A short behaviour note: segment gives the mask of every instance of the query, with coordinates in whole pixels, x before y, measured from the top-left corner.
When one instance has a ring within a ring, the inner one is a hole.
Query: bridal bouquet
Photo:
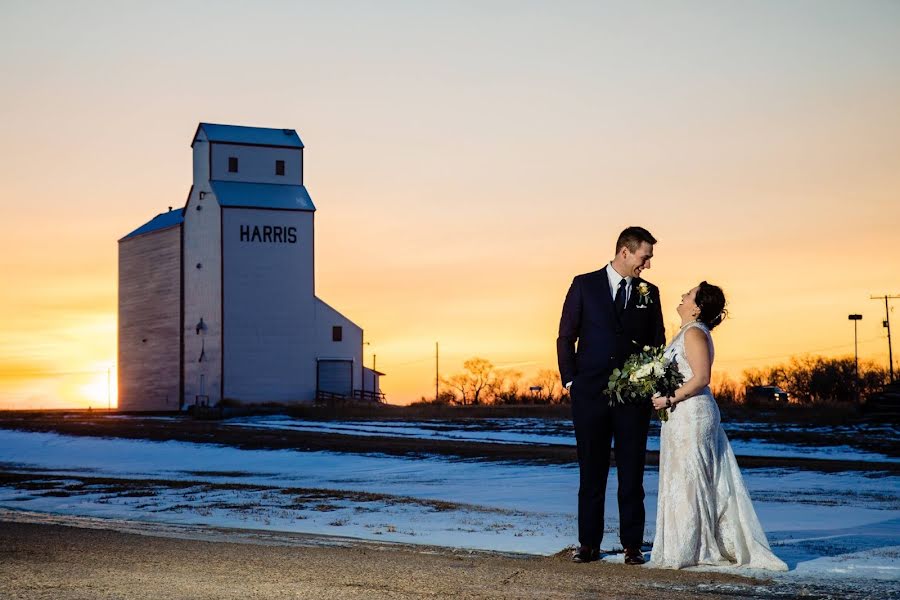
[[[622,369],[614,369],[609,379],[608,388],[604,391],[610,398],[610,405],[643,402],[658,393],[664,396],[672,395],[684,380],[684,376],[680,373],[674,360],[669,359],[664,356],[665,347],[644,346],[642,351],[632,354],[626,361]],[[668,409],[661,409],[656,412],[661,421],[668,421]]]

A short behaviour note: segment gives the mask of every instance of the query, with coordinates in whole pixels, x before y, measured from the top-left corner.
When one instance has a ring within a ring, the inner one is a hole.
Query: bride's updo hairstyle
[[[720,287],[710,284],[703,280],[699,285],[695,298],[695,303],[700,310],[700,314],[697,320],[704,324],[711,330],[721,323],[727,317],[726,302],[724,294]]]

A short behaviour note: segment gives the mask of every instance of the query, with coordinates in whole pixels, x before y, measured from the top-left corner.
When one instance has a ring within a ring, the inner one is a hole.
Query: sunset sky
[[[846,315],[861,312],[859,355],[888,365],[883,305],[869,295],[900,292],[900,3],[895,1],[647,2],[52,2],[3,0],[0,4],[0,274],[0,408],[106,406],[108,368],[115,382],[117,240],[169,206],[182,207],[191,184],[191,139],[199,121],[296,129],[305,143],[305,182],[316,205],[317,294],[365,328],[367,366],[375,353],[389,401],[403,404],[434,392],[434,343],[440,341],[443,374],[459,371],[464,358],[480,356],[527,373],[555,365],[555,337],[563,298],[573,275],[600,268],[611,258],[616,234],[627,225],[644,225],[660,240],[647,278],[661,287],[668,331],[672,334],[680,295],[704,278],[725,288],[733,318],[716,331],[717,370],[738,377],[743,369],[781,362],[796,354],[853,355],[853,328]],[[899,311],[892,313],[895,338],[900,338]]]

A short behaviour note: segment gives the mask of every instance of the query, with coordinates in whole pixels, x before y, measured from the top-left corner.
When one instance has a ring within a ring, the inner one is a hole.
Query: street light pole
[[[862,314],[851,314],[847,316],[849,320],[853,321],[854,325],[854,344],[855,366],[855,374],[854,387],[857,404],[859,404],[859,381],[858,358],[858,336],[857,329],[858,321],[862,320]]]

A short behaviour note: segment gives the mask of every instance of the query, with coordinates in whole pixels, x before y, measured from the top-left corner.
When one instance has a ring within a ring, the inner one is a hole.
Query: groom
[[[614,439],[618,484],[618,500],[620,523],[620,540],[625,551],[625,564],[643,564],[641,549],[645,519],[643,481],[647,435],[651,411],[651,402],[609,406],[609,397],[603,393],[613,369],[622,367],[627,358],[645,345],[659,346],[666,342],[658,288],[640,278],[642,271],[649,268],[656,239],[643,227],[628,227],[619,236],[614,259],[602,269],[575,277],[564,301],[557,342],[558,361],[562,380],[570,392],[580,472],[580,484],[578,496],[578,525],[580,546],[573,556],[574,562],[590,562],[599,559],[604,523],[605,494],[609,468],[611,443]]]

